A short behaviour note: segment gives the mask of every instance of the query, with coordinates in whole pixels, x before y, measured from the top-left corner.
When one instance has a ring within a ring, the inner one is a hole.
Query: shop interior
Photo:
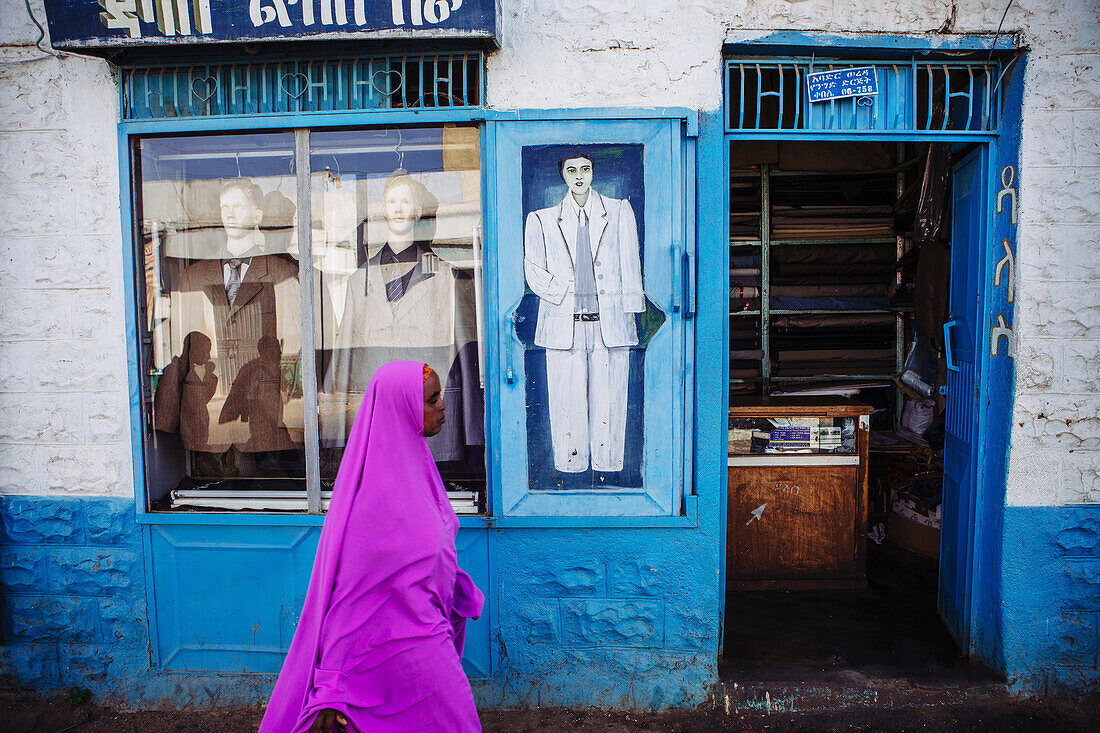
[[[929,142],[734,142],[730,142],[729,301],[729,491],[727,499],[726,618],[721,668],[725,679],[796,680],[831,672],[909,679],[917,684],[986,675],[967,664],[937,612],[946,410],[944,324],[948,320],[951,261],[951,171],[974,147]]]

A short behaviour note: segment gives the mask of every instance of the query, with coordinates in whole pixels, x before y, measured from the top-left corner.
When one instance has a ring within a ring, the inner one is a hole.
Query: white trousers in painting
[[[590,467],[598,471],[617,472],[623,469],[628,387],[629,347],[609,348],[605,346],[598,322],[578,322],[574,323],[573,348],[568,350],[545,349],[550,426],[555,468],[562,472],[583,472]]]

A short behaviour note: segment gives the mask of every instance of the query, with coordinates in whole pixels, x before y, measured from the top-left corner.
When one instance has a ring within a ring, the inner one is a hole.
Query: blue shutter
[[[489,339],[494,339],[488,390],[494,435],[493,458],[494,512],[503,517],[668,517],[682,514],[684,480],[687,373],[685,356],[692,340],[694,243],[685,222],[684,123],[679,117],[651,119],[549,119],[490,123],[486,162],[493,237],[489,252],[494,302]],[[623,221],[608,224],[600,242],[593,240],[600,322],[587,326],[573,322],[571,307],[537,295],[538,278],[525,277],[525,247],[535,251],[534,236],[525,241],[525,220],[538,210],[549,214],[544,254],[544,276],[573,294],[572,265],[556,218],[567,192],[556,163],[572,149],[594,158],[593,188]],[[612,334],[616,323],[636,329],[639,343],[629,347],[627,387],[613,386],[624,355],[610,356],[606,374],[597,356],[592,363],[580,354],[581,330],[598,326],[600,335]],[[604,300],[602,258],[621,257],[617,272],[606,271],[609,280],[630,281],[629,254],[606,237],[615,225],[620,244],[626,240],[631,210],[636,221],[644,296],[644,313],[623,284],[622,300]],[[583,375],[595,385],[609,379],[611,408],[603,406],[601,394],[585,395],[582,380],[574,383],[572,396],[548,385],[561,383],[564,360],[588,371]],[[597,427],[586,436],[569,435],[563,426],[586,410],[594,423],[610,413],[607,447],[592,437],[603,428]],[[552,326],[571,337],[572,347],[554,348],[539,344],[537,335]],[[560,464],[563,446],[580,454],[567,471]],[[621,399],[626,408],[625,426],[617,434],[614,415]],[[616,438],[623,439],[622,470],[615,470]],[[616,305],[622,303],[627,321],[620,320]],[[557,419],[551,417],[552,404],[557,406]]]
[[[122,68],[122,115],[124,120],[142,120],[221,117],[243,115],[352,111],[464,109],[480,106],[483,98],[483,55],[477,51],[395,55],[372,57],[335,57],[268,60],[249,63],[231,61],[169,66],[134,66]]]

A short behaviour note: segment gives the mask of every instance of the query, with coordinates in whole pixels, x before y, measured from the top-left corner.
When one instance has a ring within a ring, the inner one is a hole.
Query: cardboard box
[[[940,530],[908,519],[892,510],[888,518],[887,535],[888,540],[907,550],[932,558],[939,558]]]

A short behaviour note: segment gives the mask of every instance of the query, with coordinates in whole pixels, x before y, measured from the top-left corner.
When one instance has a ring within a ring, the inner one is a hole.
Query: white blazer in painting
[[[593,206],[590,224],[590,239],[596,280],[600,330],[607,348],[635,346],[638,342],[634,314],[646,311],[636,219],[629,200],[605,197],[592,190]],[[524,242],[524,272],[529,287],[540,298],[534,342],[537,346],[553,349],[571,349],[573,345],[574,323],[574,274],[576,243],[576,227],[563,218],[572,215],[567,199],[557,205],[530,212],[526,220]]]

